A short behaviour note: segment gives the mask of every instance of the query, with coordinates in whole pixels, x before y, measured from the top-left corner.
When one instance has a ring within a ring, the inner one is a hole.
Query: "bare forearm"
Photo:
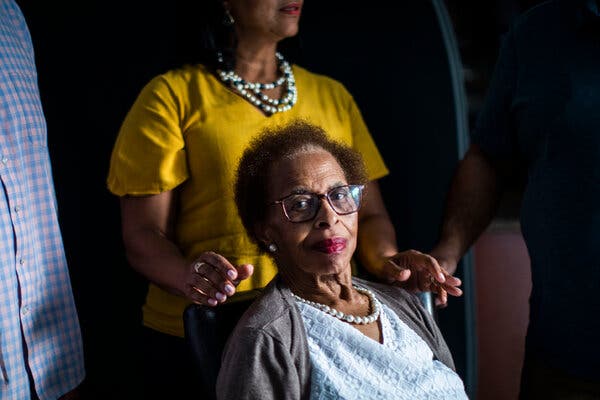
[[[128,260],[131,266],[151,281],[168,292],[185,298],[193,303],[215,306],[225,301],[235,293],[235,285],[253,274],[253,266],[248,264],[234,266],[224,257],[212,251],[205,251],[195,255],[194,260],[187,260],[173,240],[175,228],[176,204],[176,192],[169,191],[158,194],[143,196],[126,196],[121,198],[122,226],[122,233]]]
[[[182,288],[182,284],[185,278],[186,268],[188,264],[175,244],[159,232],[148,229],[141,228],[133,232],[124,233],[124,240],[127,258],[131,266],[137,271],[149,280],[172,294],[183,295]]]
[[[358,246],[358,256],[361,263],[370,273],[381,276],[387,259],[397,253],[397,246],[395,230],[389,216],[381,195],[378,183],[370,181],[359,217]]]
[[[379,275],[384,260],[394,255],[398,252],[395,230],[389,218],[385,215],[371,215],[360,220],[359,237],[359,258],[363,266],[370,272],[374,274]]]
[[[157,195],[134,197],[122,197],[120,201],[122,217],[122,232],[127,258],[131,266],[149,280],[171,293],[179,295],[185,290],[184,285],[187,264],[179,249],[171,239],[174,229],[175,192],[169,191]]]
[[[443,271],[433,257],[414,250],[409,250],[398,252],[395,229],[390,219],[382,199],[377,183],[372,182],[369,187],[368,197],[364,202],[365,206],[359,216],[359,258],[365,269],[380,279],[390,283],[403,284],[411,290],[418,288],[425,291],[434,291],[441,296],[441,302],[445,303],[448,294],[458,297],[463,292],[458,288],[462,282]],[[438,284],[432,285],[435,280]]]
[[[439,241],[431,253],[437,258],[443,260],[449,260],[449,272],[453,273],[458,261],[488,225],[496,212],[500,195],[498,173],[497,169],[489,161],[477,147],[472,147],[460,163],[451,185],[448,195],[446,208]]]

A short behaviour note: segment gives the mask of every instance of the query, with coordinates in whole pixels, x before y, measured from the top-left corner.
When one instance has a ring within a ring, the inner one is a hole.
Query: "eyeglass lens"
[[[296,222],[306,221],[315,217],[319,210],[321,197],[326,197],[333,210],[340,215],[350,214],[359,210],[362,190],[362,186],[358,185],[347,185],[334,188],[329,191],[324,195],[320,195],[312,193],[295,194],[287,197],[283,201],[283,205],[289,221]]]

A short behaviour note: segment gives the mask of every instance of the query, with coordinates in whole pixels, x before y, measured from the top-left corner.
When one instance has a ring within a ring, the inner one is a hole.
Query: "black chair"
[[[243,314],[260,293],[259,289],[253,291],[245,292],[235,301],[230,301],[216,307],[212,307],[192,304],[186,308],[183,314],[185,338],[195,370],[197,381],[193,384],[200,386],[203,399],[216,399],[216,382],[221,363],[221,355],[228,337]]]

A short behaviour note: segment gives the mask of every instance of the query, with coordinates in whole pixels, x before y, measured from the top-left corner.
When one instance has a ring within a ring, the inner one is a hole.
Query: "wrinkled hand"
[[[389,283],[393,283],[406,289],[413,292],[431,292],[437,295],[435,302],[437,307],[445,307],[447,303],[448,294],[455,296],[461,296],[463,292],[459,287],[462,283],[460,279],[454,277],[447,272],[433,256],[414,250],[408,250],[396,254],[388,259],[384,267],[383,276]]]
[[[249,264],[244,264],[236,267],[229,262],[225,257],[213,252],[204,252],[188,266],[188,270],[185,277],[184,290],[185,297],[197,304],[213,306],[224,302],[235,293],[237,285],[243,280],[251,276],[253,272],[253,266]]]

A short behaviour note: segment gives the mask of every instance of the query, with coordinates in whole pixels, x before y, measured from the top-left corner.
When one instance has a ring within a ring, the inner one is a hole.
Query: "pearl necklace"
[[[364,294],[369,298],[371,313],[366,316],[356,316],[343,313],[324,304],[311,301],[300,297],[293,293],[293,295],[296,300],[314,307],[343,321],[356,324],[369,324],[376,321],[379,317],[381,309],[380,303],[375,297],[375,296],[370,290],[353,285],[354,288],[359,292]]]
[[[232,70],[227,71],[217,70],[220,79],[234,90],[240,94],[251,103],[256,106],[269,115],[287,111],[293,107],[297,101],[297,90],[293,73],[292,68],[278,51],[276,55],[278,66],[281,76],[276,80],[270,83],[248,82],[243,79]],[[265,90],[269,90],[283,85],[285,82],[285,89],[284,93],[280,99],[275,99],[268,96],[261,91]]]

